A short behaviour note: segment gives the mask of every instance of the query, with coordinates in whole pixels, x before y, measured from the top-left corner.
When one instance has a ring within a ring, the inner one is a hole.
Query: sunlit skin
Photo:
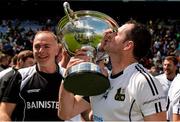
[[[51,71],[48,71],[46,70],[52,68],[52,71],[53,71],[55,67],[56,69],[55,58],[58,54],[58,48],[57,39],[56,41],[50,33],[41,33],[37,35],[36,36],[34,40],[33,47],[33,53],[35,58],[37,62],[37,64],[40,70],[42,70],[42,69],[50,73]]]
[[[163,68],[164,72],[166,75],[168,80],[173,80],[176,75],[176,72],[177,68],[175,64],[174,64],[172,60],[164,60],[163,64]]]
[[[125,68],[126,67],[130,64],[137,61],[134,59],[133,52],[132,53],[133,49],[134,42],[133,44],[132,40],[127,40],[127,36],[126,33],[131,30],[134,26],[133,24],[124,24],[124,25],[119,28],[118,27],[118,32],[114,32],[110,29],[105,32],[105,35],[103,40],[101,44],[101,46],[108,54],[111,58],[112,66],[112,74],[116,74],[116,73],[120,72],[120,70]],[[114,46],[117,45],[119,46]],[[127,58],[122,58],[125,57]]]

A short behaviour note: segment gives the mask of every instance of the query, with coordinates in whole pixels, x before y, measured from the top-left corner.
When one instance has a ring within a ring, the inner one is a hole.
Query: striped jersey
[[[18,111],[20,111],[16,116],[16,120],[21,121],[63,121],[57,116],[57,112],[59,104],[58,99],[59,91],[59,87],[61,83],[63,70],[62,67],[57,66],[57,71],[54,73],[46,73],[39,71],[36,65],[31,67],[21,69],[17,72],[10,82],[11,83],[6,90],[3,96],[2,101],[5,102],[13,103],[17,104]]]
[[[0,78],[2,78],[6,73],[10,72],[13,68],[14,67],[10,67],[6,69],[5,69],[2,71],[0,71]]]
[[[176,114],[180,115],[180,74],[177,74],[172,83],[169,89],[168,94],[169,102],[167,116],[167,120],[172,120],[172,115],[175,114]]]
[[[17,69],[11,67],[11,68],[6,69],[0,72],[0,100],[1,102],[1,98],[3,97],[4,92],[8,85],[11,79],[15,73],[16,73]]]
[[[93,117],[94,121],[136,121],[143,120],[143,117],[146,116],[154,114],[159,112],[166,111],[166,98],[164,94],[161,86],[159,82],[157,82],[155,78],[151,75],[148,72],[142,65],[137,63],[133,63],[126,68],[122,72],[117,75],[111,76],[113,75],[109,76],[110,84],[111,87],[104,93],[100,95],[94,96],[93,95],[90,99],[92,105],[93,113]]]

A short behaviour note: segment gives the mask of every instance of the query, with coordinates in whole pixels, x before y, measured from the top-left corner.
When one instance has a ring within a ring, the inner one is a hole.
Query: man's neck
[[[58,65],[54,64],[50,66],[48,65],[49,66],[45,66],[39,65],[37,64],[39,72],[40,71],[46,73],[52,73],[56,72],[57,68],[57,66]]]
[[[176,74],[170,74],[172,75],[167,75],[167,79],[170,81],[173,81],[176,76]]]
[[[125,68],[134,63],[138,61],[134,60],[131,60],[127,61],[119,60],[120,61],[115,61],[113,62],[112,60],[112,75],[116,74],[124,70]]]

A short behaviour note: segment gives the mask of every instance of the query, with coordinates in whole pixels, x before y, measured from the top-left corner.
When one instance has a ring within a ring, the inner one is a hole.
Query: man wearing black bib
[[[57,117],[58,101],[58,97],[59,87],[61,83],[62,77],[63,68],[57,64],[56,60],[56,56],[58,55],[59,50],[57,37],[52,32],[46,31],[38,31],[34,38],[33,45],[33,54],[36,61],[37,62],[34,66],[17,70],[20,71],[16,74],[15,74],[11,85],[9,85],[3,96],[1,105],[0,106],[0,120],[2,121],[7,120],[11,120],[11,115],[15,108],[15,107],[19,108],[23,110],[20,116],[18,116],[22,118],[20,118],[19,119],[17,115],[17,120],[22,121],[61,121],[61,119]]]

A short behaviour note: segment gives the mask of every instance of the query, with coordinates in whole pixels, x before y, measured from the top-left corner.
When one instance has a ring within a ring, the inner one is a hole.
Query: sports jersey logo
[[[31,89],[26,91],[28,92],[26,93],[32,93],[39,92],[41,90],[39,89]]]
[[[27,109],[38,109],[42,108],[47,109],[58,109],[59,103],[60,102],[54,101],[32,101],[30,102],[26,102],[26,105]]]
[[[115,95],[114,99],[118,101],[124,101],[125,99],[125,89],[121,88],[120,87],[117,91],[116,95]]]

